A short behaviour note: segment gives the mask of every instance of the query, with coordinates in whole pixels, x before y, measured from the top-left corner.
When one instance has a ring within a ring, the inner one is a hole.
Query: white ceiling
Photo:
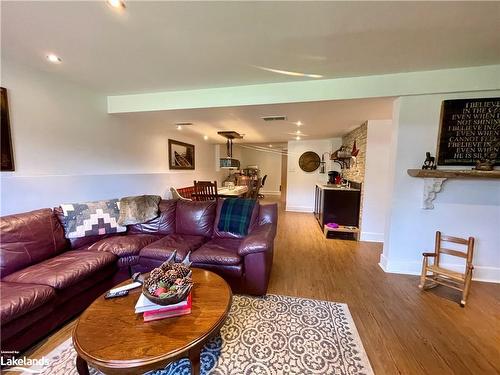
[[[129,1],[125,12],[119,14],[106,5],[105,1],[31,1],[21,2],[1,1],[2,57],[43,70],[54,72],[69,80],[77,82],[105,94],[118,94],[304,80],[304,77],[292,77],[258,69],[254,66],[318,74],[330,78],[496,64],[500,63],[500,2],[209,2],[159,2]],[[64,61],[59,65],[49,65],[44,58],[47,52],[58,53]]]
[[[391,119],[393,98],[376,98],[372,99],[360,99],[297,103],[199,109],[128,113],[111,115],[140,124],[164,125],[166,129],[175,129],[175,123],[182,122],[192,122],[193,126],[186,126],[180,131],[201,137],[207,135],[211,143],[222,143],[226,140],[216,133],[222,130],[233,130],[245,135],[243,140],[237,140],[236,143],[262,143],[285,142],[294,139],[295,134],[289,134],[299,130],[306,135],[301,135],[302,140],[317,139],[341,136],[360,125],[366,120]],[[269,115],[286,115],[288,121],[281,121],[265,122],[260,117]],[[304,124],[299,127],[294,123],[300,121]]]

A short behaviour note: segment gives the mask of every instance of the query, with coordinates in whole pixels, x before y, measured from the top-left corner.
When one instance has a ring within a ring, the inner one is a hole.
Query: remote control
[[[127,290],[122,290],[124,291],[112,292],[110,291],[105,294],[104,298],[107,299],[116,298],[125,296],[129,294],[129,291]]]

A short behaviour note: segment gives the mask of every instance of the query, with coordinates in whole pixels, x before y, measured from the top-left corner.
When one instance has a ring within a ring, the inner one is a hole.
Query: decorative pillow
[[[62,204],[61,208],[63,212],[63,224],[65,231],[65,237],[69,239],[74,238],[79,238],[94,235],[98,235],[125,232],[127,228],[118,224],[120,212],[119,203],[118,199],[105,200],[85,203]]]
[[[220,214],[218,226],[218,230],[244,236],[248,235],[248,231],[251,220],[253,210],[256,200],[254,199],[234,198],[226,198],[223,203]]]
[[[140,196],[134,196],[122,198],[120,200],[120,213],[118,223],[120,225],[128,225],[144,223],[159,216],[159,204],[161,200],[161,197],[156,195],[144,195]]]

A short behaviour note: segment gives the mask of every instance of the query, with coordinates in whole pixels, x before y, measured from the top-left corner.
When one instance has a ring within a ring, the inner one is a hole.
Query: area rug
[[[267,375],[302,374],[369,375],[373,373],[356,328],[346,304],[275,295],[269,295],[260,298],[235,295],[229,316],[218,337],[209,342],[204,348],[201,355],[201,374],[226,375]],[[48,375],[77,375],[75,364],[76,355],[70,338],[47,356],[50,364],[40,373]],[[186,358],[171,364],[164,369],[148,373],[148,375],[190,375],[190,363]],[[91,375],[101,375],[97,369],[90,369]]]

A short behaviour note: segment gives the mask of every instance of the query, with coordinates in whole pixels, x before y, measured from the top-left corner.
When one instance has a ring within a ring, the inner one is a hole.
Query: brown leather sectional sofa
[[[1,349],[23,351],[49,332],[85,309],[94,299],[117,283],[126,279],[135,271],[146,272],[159,265],[176,250],[179,261],[190,251],[193,266],[211,270],[225,278],[230,284],[234,292],[262,295],[266,293],[273,259],[273,245],[277,223],[277,206],[256,204],[253,210],[249,233],[246,237],[218,231],[217,224],[223,202],[197,202],[165,200],[160,203],[160,216],[146,223],[129,226],[125,234],[95,236],[66,240],[59,217],[60,209],[44,209],[0,218],[0,249]]]

